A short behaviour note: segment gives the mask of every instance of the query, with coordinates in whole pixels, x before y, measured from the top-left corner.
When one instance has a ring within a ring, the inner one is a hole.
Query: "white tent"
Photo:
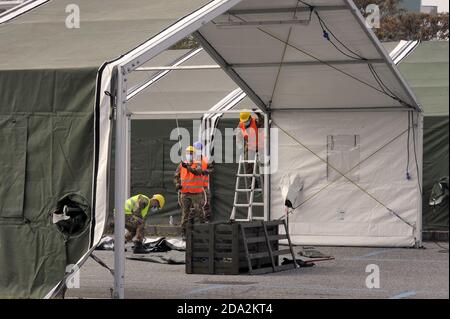
[[[103,233],[108,212],[109,172],[112,128],[115,124],[115,229],[117,238],[123,237],[124,227],[123,204],[130,192],[130,125],[132,116],[149,112],[202,114],[231,91],[222,91],[211,82],[207,88],[194,82],[185,74],[188,85],[199,93],[186,97],[170,96],[168,107],[162,105],[164,93],[151,88],[145,97],[147,78],[134,74],[144,67],[152,74],[167,70],[151,69],[152,65],[169,65],[181,57],[157,56],[188,35],[194,34],[213,60],[204,67],[218,71],[212,63],[219,65],[265,115],[274,131],[266,131],[266,149],[277,169],[266,176],[265,191],[266,217],[273,219],[282,217],[285,210],[279,182],[294,174],[301,177],[303,187],[294,212],[290,217],[290,232],[294,243],[309,244],[389,246],[412,246],[421,244],[422,111],[411,91],[351,0],[170,0],[109,0],[107,6],[103,0],[56,1],[40,0],[35,3],[41,6],[31,15],[17,13],[0,17],[0,22],[13,20],[2,27],[4,69],[51,70],[59,69],[72,70],[98,69],[93,122],[92,212],[87,245],[83,245],[83,256],[76,264],[81,264],[98,243]],[[123,241],[118,240],[115,251],[115,297],[123,297],[124,271]],[[66,28],[66,8],[74,1],[82,8],[82,27],[77,29]],[[29,52],[22,49],[23,42],[34,49]],[[146,114],[157,119],[157,114]]]
[[[116,99],[100,95],[100,159],[109,157],[110,103],[116,100],[116,149],[127,150],[116,154],[116,236],[122,236],[124,222],[121,211],[129,189],[129,128],[132,112],[127,107],[127,97],[131,92],[127,82],[133,72],[160,53],[192,32],[215,61],[245,92],[250,99],[270,118],[272,128],[278,128],[278,143],[272,138],[270,148],[272,158],[278,157],[278,169],[266,177],[270,182],[270,193],[265,196],[271,219],[282,217],[285,211],[280,186],[281,178],[297,173],[304,182],[302,197],[294,206],[299,206],[290,218],[290,231],[294,243],[309,244],[387,246],[408,246],[421,245],[421,214],[422,118],[421,109],[411,91],[371,30],[365,26],[364,20],[352,2],[347,0],[319,0],[306,2],[293,0],[214,0],[184,17],[142,45],[114,62],[107,64],[102,72],[100,92],[110,91]],[[116,252],[116,295],[123,295],[123,261],[120,255],[123,250],[119,240]],[[100,167],[99,173],[107,177],[106,167]],[[97,198],[101,198],[103,187],[97,187]]]

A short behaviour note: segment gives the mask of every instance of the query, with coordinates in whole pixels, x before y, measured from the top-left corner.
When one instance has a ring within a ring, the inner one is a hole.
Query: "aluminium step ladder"
[[[260,202],[255,202],[255,193],[260,193],[263,199],[263,180],[261,176],[260,169],[260,164],[258,158],[258,154],[256,152],[253,160],[244,159],[242,155],[240,156],[236,178],[236,184],[234,200],[232,212],[229,220],[238,221],[245,221],[264,220],[264,217],[257,216],[253,216],[253,207],[264,207],[264,201]],[[247,208],[247,219],[236,219],[236,215],[237,209],[242,207],[243,208]],[[239,194],[243,193],[247,194],[247,203],[239,203]],[[253,164],[253,170],[251,175],[246,172],[246,164]],[[245,188],[240,188],[240,179],[244,179]],[[257,178],[259,181],[259,188],[256,188],[256,184]],[[250,179],[250,184],[249,186],[248,179]]]

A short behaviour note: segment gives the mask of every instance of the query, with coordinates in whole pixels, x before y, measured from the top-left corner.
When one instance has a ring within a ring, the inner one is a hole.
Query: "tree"
[[[191,35],[189,36],[178,42],[178,43],[171,47],[171,49],[194,49],[199,47],[200,46],[193,36]]]
[[[380,10],[380,28],[373,30],[381,41],[417,40],[425,41],[434,40],[449,40],[449,17],[448,13],[443,13],[435,15],[422,13],[408,12],[399,5],[400,0],[355,0],[356,5],[360,8],[361,12],[365,15],[365,9],[370,4],[375,4],[379,6]]]

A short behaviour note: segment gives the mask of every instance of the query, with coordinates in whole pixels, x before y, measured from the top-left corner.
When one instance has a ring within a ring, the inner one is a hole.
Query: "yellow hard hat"
[[[152,200],[156,200],[160,203],[159,204],[160,207],[158,208],[162,209],[164,207],[165,203],[165,199],[163,195],[159,194],[155,194],[151,199]]]
[[[193,146],[189,146],[187,147],[185,152],[188,153],[194,153],[195,152],[195,148]]]
[[[251,115],[252,114],[248,111],[244,111],[240,113],[240,122],[243,123],[248,121]]]

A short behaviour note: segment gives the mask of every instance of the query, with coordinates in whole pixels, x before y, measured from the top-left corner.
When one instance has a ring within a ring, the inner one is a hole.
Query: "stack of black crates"
[[[188,225],[186,237],[186,274],[209,274],[236,275],[246,273],[257,274],[295,268],[294,264],[280,266],[278,256],[288,254],[295,260],[287,231],[284,235],[279,233],[279,225],[285,225],[283,221],[257,221],[253,222],[239,222],[196,224]],[[289,249],[280,249],[279,240],[288,239]]]

